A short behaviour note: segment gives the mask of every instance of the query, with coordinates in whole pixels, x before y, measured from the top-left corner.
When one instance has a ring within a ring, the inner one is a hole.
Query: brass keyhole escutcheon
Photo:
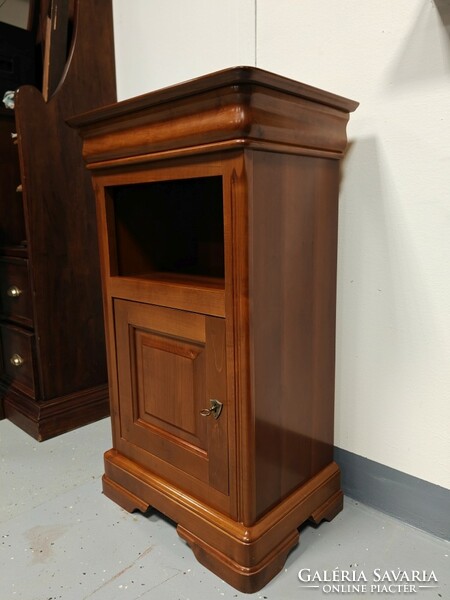
[[[218,419],[221,413],[223,406],[223,404],[219,401],[215,399],[210,399],[210,408],[207,408],[200,411],[201,416],[208,416],[213,415],[214,419]]]

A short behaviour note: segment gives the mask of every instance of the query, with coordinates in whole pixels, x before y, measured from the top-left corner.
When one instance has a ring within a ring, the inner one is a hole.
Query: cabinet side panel
[[[33,287],[34,319],[41,390],[40,399],[49,400],[106,383],[105,349],[94,199],[90,177],[82,158],[82,143],[77,132],[65,124],[69,116],[115,101],[115,86],[111,3],[100,0],[80,0],[76,5],[77,11],[73,36],[74,42],[63,77],[55,94],[46,103],[39,91],[31,86],[22,86],[17,92],[15,109],[31,276]]]
[[[10,110],[8,114],[5,110],[0,109],[0,188],[1,192],[0,207],[0,247],[10,246],[23,244],[25,237],[25,230],[22,199],[21,194],[15,191],[20,183],[20,173],[17,146],[13,144],[11,133],[15,132],[14,113]]]
[[[253,175],[250,214],[250,328],[255,416],[255,466],[256,482],[255,519],[259,517],[272,506],[332,462],[334,386],[336,254],[337,225],[338,161],[326,159],[255,152],[249,155],[253,163]]]

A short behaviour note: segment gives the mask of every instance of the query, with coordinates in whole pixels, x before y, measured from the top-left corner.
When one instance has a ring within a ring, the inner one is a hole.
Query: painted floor
[[[145,516],[139,513],[128,514],[101,494],[102,453],[111,447],[110,421],[106,419],[40,444],[7,421],[0,422],[0,449],[1,465],[0,496],[0,600],[201,600],[254,598],[264,600],[316,600],[326,598],[411,598],[423,600],[450,599],[450,544],[346,498],[344,511],[330,523],[302,527],[300,543],[289,556],[283,571],[260,592],[249,595],[238,592],[198,564],[188,546],[178,536],[174,525],[156,512]],[[334,575],[339,581],[323,582],[325,570],[329,579]]]

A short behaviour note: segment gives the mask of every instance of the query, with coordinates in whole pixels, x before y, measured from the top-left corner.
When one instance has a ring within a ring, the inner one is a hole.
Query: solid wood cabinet
[[[30,85],[22,86],[15,92],[14,109],[0,110],[0,413],[40,441],[109,415],[109,407],[97,232],[94,199],[90,178],[85,169],[81,154],[81,139],[64,121],[72,114],[116,101],[111,2],[103,0],[78,0],[73,3],[74,19],[67,63],[62,76],[58,70],[57,91],[46,100],[38,88]],[[54,10],[51,30],[61,27],[62,15]],[[65,41],[61,70],[67,57]],[[55,7],[69,4],[52,2]]]
[[[289,551],[298,541],[298,527],[306,520],[331,519],[342,507],[338,467],[333,461],[334,341],[339,160],[346,146],[345,125],[357,103],[254,68],[235,68],[161,90],[71,119],[71,124],[82,131],[84,154],[96,191],[108,346],[114,447],[105,454],[104,493],[128,510],[154,508],[169,516],[202,563],[241,591],[256,592],[281,569]]]

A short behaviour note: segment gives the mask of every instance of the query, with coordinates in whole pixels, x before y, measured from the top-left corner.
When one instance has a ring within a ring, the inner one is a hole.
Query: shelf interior
[[[177,283],[199,283],[203,281],[204,285],[223,286],[224,272],[224,240],[222,176],[209,176],[196,178],[167,180],[111,187],[108,191],[111,207],[109,223],[111,246],[111,276],[135,277]]]

